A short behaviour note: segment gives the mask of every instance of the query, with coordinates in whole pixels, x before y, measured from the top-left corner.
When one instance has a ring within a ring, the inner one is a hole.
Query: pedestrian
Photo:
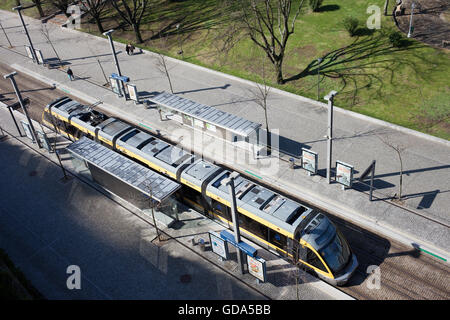
[[[134,50],[135,48],[130,42],[129,47],[130,45],[130,49],[132,56],[134,54]]]
[[[67,74],[69,78],[71,81],[75,79],[74,78],[73,72],[69,67],[67,70]]]
[[[125,50],[126,48],[127,55],[130,55],[131,48],[129,43],[128,45],[127,43]]]

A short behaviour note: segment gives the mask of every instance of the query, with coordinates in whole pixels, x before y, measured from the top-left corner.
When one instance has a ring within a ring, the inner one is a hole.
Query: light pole
[[[411,11],[410,24],[408,33],[407,37],[410,38],[412,35],[413,30],[412,29],[413,27],[412,26],[413,14],[415,6],[415,4],[416,3],[412,2],[411,7]]]
[[[178,54],[182,55],[183,54],[182,43],[180,41],[179,33],[179,29],[181,25],[179,24],[176,25],[177,30],[177,34],[178,42],[180,47],[180,51],[179,49]]]
[[[320,64],[323,60],[322,58],[318,58],[317,60],[318,64],[318,71],[317,88],[317,100],[320,100]]]
[[[22,6],[18,6],[11,9],[16,10],[17,10],[21,21],[27,37],[31,50],[34,63],[35,61],[38,65],[39,63],[39,61],[37,59],[34,47],[33,45],[27,29],[21,13],[21,11],[23,8]]]
[[[232,220],[236,245],[240,243],[240,238],[239,221],[237,217],[237,210],[235,190],[234,181],[240,174],[234,171],[228,178],[222,180],[221,185],[227,185],[229,189],[229,194],[231,198],[231,203],[230,201],[231,206]],[[244,273],[242,258],[242,253],[239,247],[236,247],[237,253],[238,264],[240,269],[241,274],[245,274]]]
[[[114,29],[111,29],[111,30],[104,32],[103,35],[108,37],[113,55],[116,68],[118,76],[122,76],[119,65],[115,49],[112,39],[111,35],[114,31]]]
[[[337,94],[337,91],[332,90],[328,95],[323,98],[328,101],[328,116],[327,139],[327,178],[329,185],[331,182],[331,175],[332,155],[332,135],[333,129],[332,131],[333,125],[333,104],[334,98]]]
[[[32,135],[39,148],[41,148],[41,146],[38,139],[32,122],[29,116],[23,101],[22,97],[15,81],[14,76],[18,74],[15,71],[11,73],[3,76],[6,79],[10,79],[11,82],[21,107],[27,119],[28,123],[30,126]]]

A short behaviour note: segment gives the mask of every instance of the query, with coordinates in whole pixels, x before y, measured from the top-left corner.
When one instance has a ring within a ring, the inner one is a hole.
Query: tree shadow
[[[412,68],[418,77],[424,77],[425,71],[418,68],[425,68],[428,61],[427,57],[423,57],[423,65],[419,66],[416,62],[411,59],[411,55],[405,55],[404,52],[413,52],[417,49],[427,47],[420,43],[407,40],[402,40],[401,45],[395,46],[389,41],[389,31],[381,31],[374,32],[366,28],[360,28],[358,32],[359,36],[355,37],[354,41],[349,45],[329,52],[322,56],[320,62],[316,59],[312,60],[303,71],[286,79],[286,83],[304,78],[308,76],[320,74],[320,76],[335,79],[341,79],[342,85],[339,92],[353,95],[353,105],[355,104],[356,98],[359,90],[366,88],[375,89],[377,94],[380,96],[386,81],[393,83],[396,72],[406,66]],[[349,84],[353,84],[353,89],[344,92]],[[417,58],[417,55],[422,54],[416,51],[416,56],[412,55],[413,58]],[[389,75],[388,80],[385,80],[387,74]]]
[[[336,11],[340,9],[340,6],[335,4],[331,4],[333,5],[325,5],[320,7],[315,11],[319,12]]]

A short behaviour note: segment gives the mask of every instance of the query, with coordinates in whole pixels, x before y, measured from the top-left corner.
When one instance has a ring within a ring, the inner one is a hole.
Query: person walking
[[[134,54],[134,50],[135,48],[130,42],[129,46],[131,54],[132,56]]]
[[[130,44],[127,44],[125,49],[127,53],[127,55],[130,55],[131,47],[130,49]]]
[[[74,80],[74,78],[73,71],[69,68],[68,67],[67,72],[68,77],[71,81]]]

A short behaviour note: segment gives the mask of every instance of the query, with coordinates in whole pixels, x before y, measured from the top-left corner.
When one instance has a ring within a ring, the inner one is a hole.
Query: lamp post
[[[329,185],[331,182],[331,176],[332,154],[332,135],[333,129],[332,131],[333,125],[333,104],[334,98],[337,94],[337,91],[332,90],[328,95],[323,98],[328,101],[328,116],[327,137],[326,135],[327,141],[327,178]]]
[[[237,216],[237,208],[235,190],[234,181],[240,174],[234,171],[229,177],[222,180],[221,185],[227,185],[229,189],[229,194],[231,198],[231,206],[232,220],[236,245],[240,243],[240,237],[239,222]],[[244,271],[242,259],[242,253],[239,247],[236,246],[238,263],[241,274],[244,274]]]
[[[179,42],[180,50],[179,49],[178,54],[182,55],[183,54],[182,43],[180,41],[179,33],[179,29],[181,25],[179,24],[176,25],[177,32],[178,44]]]
[[[322,58],[318,58],[317,60],[318,64],[318,71],[317,88],[317,100],[320,100],[320,64],[323,60]]]
[[[19,102],[22,109],[27,119],[28,123],[30,126],[32,135],[39,148],[41,148],[41,146],[38,139],[32,122],[25,107],[22,97],[15,81],[14,76],[18,74],[15,71],[11,73],[3,76],[6,79],[10,79],[11,82]]]
[[[18,6],[11,9],[18,11],[19,16],[24,29],[31,49],[33,60],[35,62],[39,65],[39,61],[37,59],[34,47],[33,45],[27,29],[21,13],[21,11],[23,8],[22,6]]]
[[[116,66],[117,74],[120,76],[122,76],[119,65],[115,49],[112,39],[111,35],[114,31],[114,29],[111,29],[111,30],[104,32],[103,35],[108,37],[110,44],[114,60],[115,66]]]
[[[410,24],[408,33],[407,37],[410,38],[412,35],[413,30],[412,29],[413,27],[412,26],[413,14],[415,6],[415,4],[416,3],[412,2],[411,7],[411,11]]]

